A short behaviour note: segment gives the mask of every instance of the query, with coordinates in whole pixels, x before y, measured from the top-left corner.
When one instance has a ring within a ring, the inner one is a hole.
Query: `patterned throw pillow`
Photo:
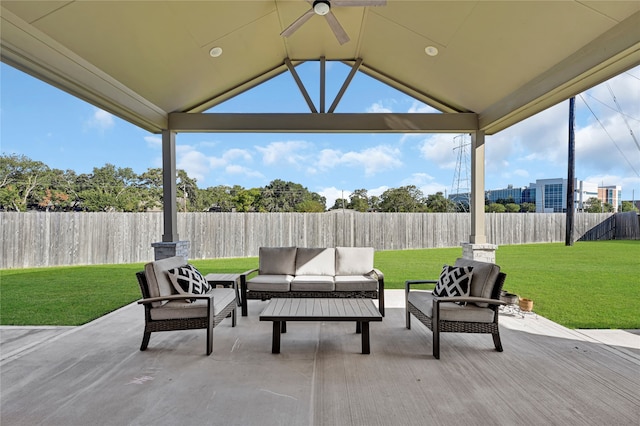
[[[433,295],[439,297],[465,296],[469,296],[470,292],[470,286],[473,267],[459,267],[444,265],[435,289],[434,288]],[[466,303],[458,303],[463,305]]]
[[[200,272],[191,264],[186,265],[168,270],[167,273],[174,287],[179,294],[204,294],[211,290],[211,286]]]

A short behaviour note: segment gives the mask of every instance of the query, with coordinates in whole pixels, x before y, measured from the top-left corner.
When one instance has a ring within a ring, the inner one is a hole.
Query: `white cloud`
[[[304,166],[307,161],[308,155],[306,151],[312,148],[314,144],[304,141],[288,141],[284,142],[272,142],[265,147],[257,146],[254,147],[263,155],[263,163],[267,165],[277,165],[285,163],[299,167]]]
[[[428,136],[419,145],[420,156],[425,159],[430,161],[437,165],[441,169],[454,169],[457,162],[457,152],[453,150],[456,145],[454,139],[457,135],[445,134],[436,134]]]
[[[162,147],[162,138],[158,136],[145,136],[144,139],[147,144],[148,147],[154,149],[161,149]]]
[[[380,101],[374,103],[368,107],[366,108],[366,112],[369,113],[391,113],[393,112],[391,108],[383,105],[382,101]]]
[[[394,169],[402,166],[401,156],[401,152],[398,148],[382,145],[358,151],[343,152],[335,149],[324,149],[319,153],[317,163],[317,168],[324,171],[341,166],[363,168],[366,176],[372,176],[379,172]]]
[[[115,126],[114,116],[107,112],[103,110],[95,108],[92,116],[86,123],[87,128],[92,129],[96,129],[103,132]]]
[[[232,175],[240,175],[251,178],[257,178],[262,179],[266,177],[262,173],[258,171],[244,166],[236,165],[230,165],[225,168],[225,173]]]
[[[414,101],[410,107],[408,111],[410,113],[438,113],[439,111],[432,107],[428,105],[418,102],[419,101]]]
[[[420,172],[416,172],[418,173],[413,173],[410,177],[405,179],[401,182],[401,186],[413,185],[420,189],[425,196],[439,192],[443,192],[444,193],[448,191],[449,187],[441,183],[438,183],[434,177],[426,173]]]

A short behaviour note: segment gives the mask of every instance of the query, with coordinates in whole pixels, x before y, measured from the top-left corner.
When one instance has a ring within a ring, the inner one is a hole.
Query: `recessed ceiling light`
[[[223,51],[221,47],[213,47],[210,51],[210,56],[215,58],[220,56],[221,55]]]
[[[427,46],[425,49],[425,53],[430,56],[436,56],[439,52],[437,47],[433,46]]]

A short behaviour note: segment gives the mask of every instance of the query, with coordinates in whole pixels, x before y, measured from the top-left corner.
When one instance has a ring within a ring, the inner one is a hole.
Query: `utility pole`
[[[568,152],[568,167],[566,213],[566,231],[565,246],[573,246],[574,241],[573,239],[574,217],[575,204],[574,200],[575,194],[575,134],[574,130],[575,112],[575,97],[571,97],[569,101],[569,129]]]

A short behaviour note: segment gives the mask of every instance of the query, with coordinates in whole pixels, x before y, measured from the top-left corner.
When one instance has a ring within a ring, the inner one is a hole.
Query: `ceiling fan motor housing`
[[[313,3],[313,9],[316,14],[322,16],[328,14],[330,11],[331,6],[328,0],[315,0]]]

